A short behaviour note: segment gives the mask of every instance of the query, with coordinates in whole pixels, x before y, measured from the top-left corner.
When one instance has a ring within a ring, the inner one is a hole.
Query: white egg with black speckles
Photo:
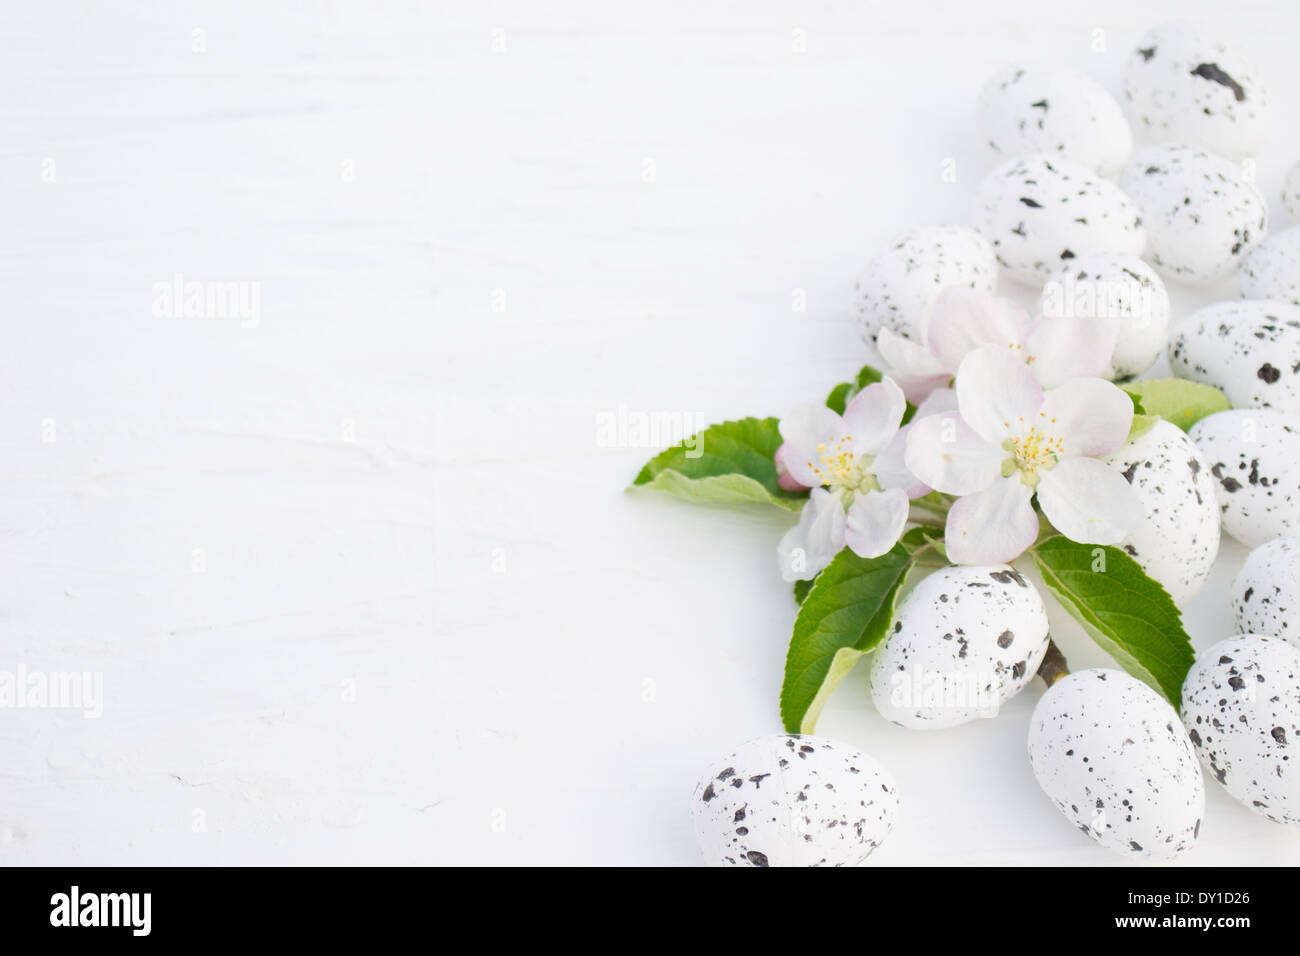
[[[1031,153],[1040,153],[1076,162],[1106,176],[1117,173],[1132,150],[1132,135],[1122,108],[1107,90],[1085,73],[1047,66],[1018,64],[995,73],[984,85],[977,102],[980,133],[994,153],[1005,159]]]
[[[1300,535],[1300,425],[1294,416],[1267,409],[1233,409],[1210,415],[1193,425],[1188,434],[1209,466],[1215,485],[1223,530],[1248,547],[1255,547],[1274,537]]]
[[[1168,859],[1191,848],[1197,839],[1204,811],[1205,787],[1193,746],[1173,707],[1151,688],[1120,670],[1090,669],[1073,672],[1055,683],[1038,702],[1031,719],[1028,741],[1029,760],[1040,787],[1069,821],[1102,846],[1127,856]]]
[[[1144,506],[1144,522],[1120,544],[1180,605],[1201,591],[1218,555],[1220,543],[1220,520],[1213,478],[1202,455],[1181,428],[1160,419],[1147,432],[1130,441],[1118,451],[1102,459],[1110,467],[1120,472],[1130,483]]]
[[[1185,680],[1182,695],[1182,720],[1204,765],[1235,799],[1259,814],[1279,823],[1300,826],[1300,761],[1293,758],[1300,738],[1300,650],[1280,638],[1244,633],[1201,650]]]
[[[1256,67],[1245,53],[1187,22],[1172,22],[1153,29],[1140,39],[1127,62],[1125,97],[1138,137],[1148,142],[1177,142],[1197,145],[1228,156],[1239,157],[1251,154],[1267,136],[1271,117],[1267,94]]]
[[[1222,390],[1234,407],[1272,408],[1290,412],[1300,412],[1300,306],[1280,301],[1246,300],[1213,304],[1194,313],[1174,327],[1169,344],[1170,369],[1178,377],[1215,386]]]
[[[750,740],[736,752],[713,764],[699,781],[692,797],[692,813],[697,839],[707,864],[722,866],[840,866],[860,863],[882,842],[894,826],[898,811],[897,789],[891,774],[870,756],[841,743],[810,735],[773,735]]]
[[[1257,187],[1245,178],[1242,166],[1228,159],[1189,146],[1152,146],[1139,151],[1120,176],[1120,185],[1137,207],[1150,240],[1146,256],[1161,272],[1190,284],[1205,284],[1228,276],[1265,237],[1268,225],[1267,205]]]
[[[1243,564],[1232,585],[1232,607],[1238,632],[1270,635],[1284,639],[1300,649],[1300,564],[1300,538],[1284,536],[1266,542],[1252,550]]]
[[[879,714],[898,725],[915,729],[943,729],[996,713],[999,707],[1025,687],[1034,677],[1048,646],[1048,618],[1041,598],[1034,586],[1009,565],[955,566],[934,571],[918,583],[899,608],[892,631],[873,656],[870,678],[872,697]]]
[[[1267,299],[1284,301],[1300,305],[1300,225],[1276,233],[1270,236],[1244,259],[1240,267],[1239,282],[1242,295],[1249,299]]]
[[[1043,284],[1066,263],[1077,258],[1103,253],[1140,256],[1146,244],[1146,234],[1135,206],[1116,185],[1079,164],[1038,154],[1009,161],[991,172],[981,184],[977,203],[980,229],[993,246],[998,261],[1014,277],[1026,283]]]
[[[1135,256],[1100,254],[1071,260],[1045,284],[1039,303],[1040,314],[1050,318],[1084,318],[1113,325],[1118,333],[1109,375],[1112,380],[1127,381],[1145,372],[1156,362],[1165,349],[1170,316],[1170,300],[1163,281],[1151,267]]]
[[[888,328],[903,337],[919,341],[926,320],[943,290],[951,286],[963,286],[991,293],[996,286],[997,266],[991,244],[974,229],[957,225],[932,225],[918,228],[898,236],[874,254],[868,262],[857,284],[859,322],[863,337],[874,344],[880,328]]]
[[[1296,162],[1286,175],[1282,192],[1283,203],[1293,221],[1300,222],[1300,162]]]

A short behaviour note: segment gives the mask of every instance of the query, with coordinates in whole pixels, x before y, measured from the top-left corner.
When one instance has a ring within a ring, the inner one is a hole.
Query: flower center
[[[818,444],[816,451],[819,458],[807,464],[824,486],[847,492],[865,492],[879,489],[879,484],[870,469],[873,461],[872,456],[864,454],[855,456],[852,450],[852,435],[847,435],[831,441]]]
[[[1022,418],[1019,433],[1003,442],[1002,447],[1011,454],[1003,461],[1001,470],[1004,477],[1011,477],[1019,472],[1021,481],[1031,488],[1037,485],[1042,473],[1054,467],[1063,454],[1063,440],[1049,427],[1057,421],[1053,418],[1048,422],[1040,412],[1041,423],[1026,427]],[[1011,428],[1010,423],[1005,423],[1007,428]]]
[[[1037,355],[1025,351],[1022,343],[1012,341],[1007,344],[1008,349],[1018,357],[1023,357],[1023,361],[1029,365],[1033,365],[1037,359]]]

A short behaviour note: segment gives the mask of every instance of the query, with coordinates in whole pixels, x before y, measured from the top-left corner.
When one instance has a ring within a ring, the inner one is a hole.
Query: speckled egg
[[[1220,509],[1222,529],[1248,547],[1255,547],[1272,538],[1284,535],[1300,535],[1300,425],[1293,416],[1266,409],[1233,409],[1208,416],[1193,425],[1188,434],[1210,468]]]
[[[974,229],[956,225],[932,225],[918,228],[897,237],[870,258],[857,284],[859,322],[864,337],[873,344],[880,329],[887,328],[906,338],[918,340],[926,319],[942,291],[949,286],[964,286],[988,292],[995,288],[997,276],[996,260],[990,243]]]
[[[1257,70],[1245,54],[1186,21],[1159,26],[1141,38],[1129,58],[1126,71],[1126,100],[1138,137],[1149,142],[1178,142],[1199,146],[1224,155],[1239,157],[1251,154],[1266,137],[1270,122],[1268,97]]]
[[[1282,302],[1249,300],[1220,303],[1198,311],[1174,327],[1169,346],[1170,367],[1176,376],[1212,385],[1223,391],[1234,407],[1274,408],[1284,411],[1300,412],[1300,306]]]
[[[846,745],[820,737],[805,735],[774,735],[751,740],[733,754],[713,764],[697,784],[691,803],[695,832],[707,864],[720,866],[838,866],[859,864],[883,841],[894,825],[898,810],[897,790],[891,775],[871,757]]]
[[[1300,763],[1293,756],[1300,734],[1300,650],[1276,637],[1247,634],[1229,638],[1199,652],[1183,685],[1182,720],[1205,767],[1239,802],[1275,822],[1300,826]]]
[[[1039,310],[1046,317],[1085,318],[1114,325],[1119,332],[1109,377],[1117,381],[1125,381],[1138,376],[1154,364],[1165,349],[1170,315],[1170,301],[1164,283],[1153,269],[1137,257],[1103,254],[1073,259],[1047,282],[1040,297]]]
[[[1251,551],[1235,579],[1231,589],[1234,618],[1239,632],[1270,635],[1282,638],[1300,649],[1300,620],[1295,619],[1300,607],[1300,538],[1283,536],[1264,543]]]
[[[1173,707],[1148,686],[1121,671],[1096,668],[1074,672],[1056,682],[1039,701],[1031,718],[1028,742],[1029,759],[1040,787],[1069,821],[1102,846],[1127,856],[1167,859],[1194,846],[1204,811],[1205,787],[1193,746]]]
[[[1300,221],[1300,162],[1296,162],[1289,171],[1285,179],[1282,194],[1283,203],[1293,221]]]
[[[1202,590],[1217,557],[1220,543],[1220,523],[1213,478],[1201,454],[1181,428],[1161,419],[1149,430],[1103,460],[1131,483],[1144,507],[1144,522],[1120,544],[1180,605]]]
[[[1146,243],[1146,234],[1136,207],[1119,188],[1080,164],[1039,155],[1011,160],[991,172],[979,189],[978,210],[980,229],[994,247],[998,262],[1020,281],[1041,285],[1072,259],[1102,253],[1140,256]]]
[[[1160,271],[1191,284],[1204,284],[1230,275],[1267,233],[1267,206],[1257,187],[1245,178],[1241,167],[1232,161],[1194,148],[1179,146],[1153,146],[1139,151],[1121,175],[1120,184],[1139,210],[1149,236],[1148,258]]]
[[[1270,236],[1244,259],[1240,268],[1239,278],[1241,293],[1245,298],[1280,300],[1300,305],[1300,226],[1283,230]]]
[[[1099,83],[1081,72],[1033,65],[1013,65],[993,75],[982,88],[977,105],[980,133],[993,151],[1004,159],[1034,152],[1070,160],[1106,176],[1117,174],[1132,150],[1132,135],[1120,104]]]
[[[912,729],[942,729],[997,713],[999,707],[1032,681],[1048,645],[1048,619],[1041,597],[1031,583],[1008,565],[989,566],[954,566],[934,571],[917,585],[899,608],[892,632],[873,656],[870,678],[872,697],[879,714],[895,723]]]

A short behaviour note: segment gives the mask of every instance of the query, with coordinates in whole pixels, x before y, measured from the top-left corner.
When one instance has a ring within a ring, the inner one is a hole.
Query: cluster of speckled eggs
[[[1113,668],[1076,671],[1052,683],[1032,715],[1027,752],[1039,787],[1071,823],[1098,843],[1122,854],[1166,860],[1195,845],[1205,805],[1205,770],[1239,802],[1275,822],[1300,826],[1300,762],[1289,758],[1300,742],[1300,626],[1289,621],[1300,602],[1300,225],[1269,234],[1267,202],[1254,182],[1252,155],[1269,131],[1269,95],[1244,54],[1181,21],[1153,29],[1136,44],[1126,69],[1126,111],[1103,87],[1084,75],[1056,68],[1013,66],[989,79],[977,101],[981,133],[1002,161],[979,187],[975,227],[928,225],[899,236],[870,259],[858,287],[860,321],[870,343],[882,327],[917,341],[942,289],[960,285],[993,292],[1000,273],[1043,290],[1039,308],[1114,323],[1119,333],[1110,376],[1120,382],[1141,376],[1165,353],[1176,376],[1218,386],[1234,407],[1199,421],[1188,433],[1162,421],[1107,461],[1135,486],[1146,510],[1146,522],[1122,545],[1180,604],[1200,591],[1218,554],[1221,529],[1253,549],[1232,586],[1238,634],[1200,651],[1183,687],[1181,714],[1143,682]],[[706,861],[718,865],[852,865],[862,862],[889,833],[899,810],[895,780],[874,759],[842,743],[806,734],[754,739],[707,770],[692,795],[695,830]],[[1035,587],[1011,567],[949,567],[927,577],[905,598],[888,639],[873,655],[870,678],[872,700],[883,717],[907,728],[942,729],[990,714],[1033,679],[1048,648],[1047,612]],[[1242,298],[1209,306],[1172,325],[1165,279],[1196,286],[1219,282],[1236,272]],[[898,674],[944,674],[954,685],[928,697],[911,691]],[[1283,185],[1283,205],[1300,222],[1299,162]]]

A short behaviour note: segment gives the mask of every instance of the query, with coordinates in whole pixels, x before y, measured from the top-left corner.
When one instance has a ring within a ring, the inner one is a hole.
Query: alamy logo
[[[1154,306],[1154,286],[1149,282],[1144,284],[1136,274],[1130,273],[1131,278],[1121,280],[1081,279],[1070,273],[1061,279],[1049,281],[1044,287],[1040,303],[1041,314],[1047,318],[1124,319],[1134,328],[1143,329],[1150,324]]]
[[[51,898],[50,924],[55,927],[131,927],[134,936],[149,936],[151,928],[151,893],[81,893],[78,886],[73,885],[69,893],[56,893]]]
[[[685,457],[689,459],[699,458],[704,454],[702,433],[707,426],[707,420],[702,412],[690,413],[634,410],[621,403],[614,411],[601,411],[596,416],[596,444],[603,448],[638,448],[647,447],[660,448],[679,444],[685,447]]]
[[[188,280],[178,272],[170,281],[155,282],[152,291],[152,312],[155,317],[173,319],[238,319],[242,328],[257,328],[260,323],[261,284],[255,281],[206,281]]]
[[[103,674],[99,672],[51,672],[36,670],[30,671],[20,662],[14,671],[0,670],[0,709],[81,709],[86,718],[99,718],[103,712]]]

